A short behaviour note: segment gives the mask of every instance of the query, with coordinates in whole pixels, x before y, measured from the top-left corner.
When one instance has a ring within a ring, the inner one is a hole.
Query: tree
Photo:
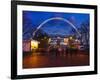
[[[90,38],[89,31],[90,31],[89,28],[89,20],[85,20],[87,21],[82,22],[80,27],[79,30],[81,34],[81,43],[87,48],[89,48],[89,36]]]

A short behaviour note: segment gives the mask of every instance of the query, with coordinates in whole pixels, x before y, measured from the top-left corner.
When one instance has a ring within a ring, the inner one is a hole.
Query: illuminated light
[[[51,38],[49,38],[48,43],[52,42],[51,41]]]
[[[68,38],[64,38],[64,42],[68,43]]]
[[[39,48],[38,47],[39,42],[34,40],[32,40],[31,43],[31,50]]]
[[[69,38],[68,40],[68,38],[64,38],[64,45],[68,45]]]
[[[57,39],[60,39],[60,37],[57,37]]]
[[[74,37],[70,37],[70,40],[74,39],[72,38]]]

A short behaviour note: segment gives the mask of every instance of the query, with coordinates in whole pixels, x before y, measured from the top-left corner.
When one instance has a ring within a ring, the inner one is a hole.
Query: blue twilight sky
[[[76,28],[79,28],[82,23],[88,21],[89,22],[90,21],[90,17],[89,14],[86,14],[82,13],[84,14],[80,13],[71,13],[57,12],[47,12],[33,11],[23,11],[23,26],[25,29],[26,31],[27,27],[37,28],[43,21],[44,21],[50,18],[56,17],[60,17],[68,20],[73,24],[74,24]],[[43,25],[42,29],[47,33],[50,34],[62,34],[62,35],[70,33],[70,31],[72,27],[67,23],[63,21],[59,20],[52,20]]]

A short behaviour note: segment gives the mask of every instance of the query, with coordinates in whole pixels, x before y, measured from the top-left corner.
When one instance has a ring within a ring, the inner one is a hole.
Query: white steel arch
[[[70,26],[71,24],[71,27],[75,29],[79,36],[81,36],[81,35],[73,23],[72,24],[69,20],[59,17],[52,17],[54,18],[50,18],[42,22],[33,33],[33,37],[34,37],[36,33],[43,25],[52,20],[61,20],[69,24]]]

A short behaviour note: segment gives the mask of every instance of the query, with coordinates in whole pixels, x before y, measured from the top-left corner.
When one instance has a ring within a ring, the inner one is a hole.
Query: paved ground
[[[52,67],[57,67],[72,66],[80,66],[89,65],[89,56],[88,52],[80,51],[79,51],[75,54],[70,54],[68,53],[60,55],[52,55],[50,52],[49,54],[47,53],[43,54],[39,53],[30,53],[29,55],[25,55],[23,58],[23,68],[37,68]]]

